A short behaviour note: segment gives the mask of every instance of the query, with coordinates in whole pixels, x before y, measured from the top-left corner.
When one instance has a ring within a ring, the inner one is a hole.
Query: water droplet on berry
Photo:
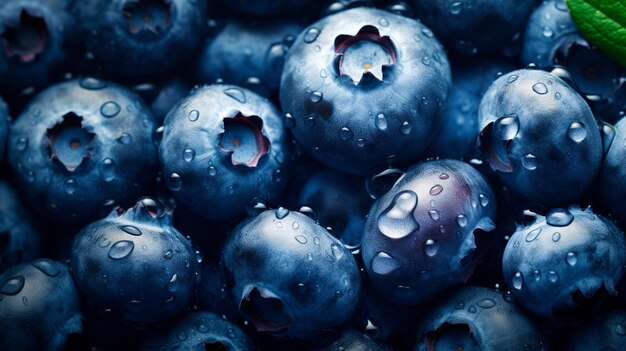
[[[522,159],[522,164],[525,169],[530,170],[535,170],[537,167],[537,159],[535,155],[531,154],[526,154]]]
[[[439,184],[435,184],[429,191],[429,193],[432,197],[433,196],[439,195],[443,190],[443,187]]]
[[[64,184],[64,189],[67,194],[72,195],[76,191],[77,187],[77,182],[73,179],[68,179]]]
[[[130,134],[126,133],[122,133],[120,137],[116,140],[122,144],[128,144],[132,142],[132,137]]]
[[[56,276],[60,273],[60,269],[58,264],[55,262],[51,261],[47,259],[39,259],[34,261],[30,264],[36,268],[46,275],[51,277],[55,277]]]
[[[381,26],[385,27],[389,25],[389,21],[385,18],[380,18],[379,23]]]
[[[314,91],[309,94],[309,98],[311,102],[316,103],[317,103],[323,100],[323,94],[322,92]]]
[[[195,150],[194,150],[190,148],[186,148],[183,152],[183,159],[187,162],[191,162],[195,157]]]
[[[344,127],[340,129],[339,134],[340,138],[345,141],[347,141],[353,138],[354,135],[350,129],[346,127]]]
[[[537,239],[541,232],[542,232],[542,228],[537,228],[527,233],[526,238],[526,242],[531,242]]]
[[[283,207],[280,207],[275,210],[275,217],[280,220],[284,219],[289,213],[290,211],[287,209]]]
[[[307,244],[308,241],[306,237],[302,235],[298,235],[294,237],[296,241],[300,243],[301,244]]]
[[[566,261],[568,265],[572,266],[576,265],[577,261],[577,257],[575,253],[571,252],[568,252],[566,256]]]
[[[561,238],[561,234],[559,232],[555,232],[554,234],[553,232],[552,238],[553,242],[558,242],[560,239]]]
[[[410,190],[405,190],[396,195],[389,206],[378,218],[378,227],[382,234],[393,239],[398,239],[406,236],[419,229],[419,225],[414,218],[413,213],[418,201],[417,194]]]
[[[501,117],[495,121],[493,126],[495,135],[502,140],[512,140],[518,134],[520,126],[518,117],[515,115],[507,116]]]
[[[385,115],[381,113],[376,116],[376,118],[375,123],[377,128],[382,131],[386,130],[388,127],[388,123]]]
[[[486,207],[487,206],[489,202],[489,198],[485,195],[483,194],[479,194],[479,200],[482,207]]]
[[[19,151],[21,151],[25,150],[28,146],[28,138],[22,137],[20,137],[17,141],[17,142],[16,146]]]
[[[113,180],[116,176],[116,164],[113,160],[109,158],[105,158],[100,162],[99,167],[99,172],[103,180],[107,181],[108,182]]]
[[[178,290],[180,285],[178,281],[178,276],[177,274],[173,274],[167,285],[167,290],[173,293],[177,291]]]
[[[235,88],[229,88],[224,90],[224,94],[230,97],[240,103],[246,103],[247,99],[246,95],[245,94],[241,89]]]
[[[573,122],[570,126],[567,131],[567,137],[577,143],[581,142],[586,138],[587,134],[587,130],[583,124],[579,122]]]
[[[523,283],[523,277],[521,273],[522,272],[516,272],[512,279],[512,284],[514,288],[518,290],[522,289]]]
[[[462,214],[457,216],[457,223],[461,228],[465,227],[468,223],[468,220],[466,216]]]
[[[493,299],[489,298],[484,298],[476,303],[476,305],[484,309],[488,309],[492,308],[496,306],[496,302]]]
[[[532,90],[536,93],[542,95],[546,94],[548,91],[548,90],[547,86],[543,83],[539,82],[540,83],[537,83],[532,86]]]
[[[559,227],[563,227],[569,225],[574,219],[574,217],[568,210],[560,208],[555,208],[549,212],[546,216],[546,221],[548,225]]]
[[[198,110],[191,110],[188,114],[188,119],[193,122],[197,121],[199,118],[200,114]]]
[[[556,283],[558,280],[558,274],[554,271],[549,271],[548,274],[548,280],[553,283]]]
[[[164,258],[167,259],[171,259],[173,256],[173,251],[171,250],[167,250],[163,255]]]
[[[515,82],[518,78],[518,75],[513,74],[513,75],[508,76],[507,81],[507,83],[511,83]]]
[[[304,42],[308,44],[312,43],[316,40],[320,33],[320,30],[314,27],[310,27],[312,28],[307,29],[305,33],[303,38]]]
[[[462,3],[460,2],[455,2],[451,4],[449,10],[451,15],[457,15],[461,13],[462,9]]]
[[[436,210],[430,210],[429,213],[429,215],[431,219],[436,221],[440,219],[440,215],[438,211]]]
[[[395,258],[384,252],[378,252],[374,257],[371,262],[371,268],[374,273],[381,275],[385,275],[390,273],[400,268],[400,264]]]
[[[430,257],[432,257],[436,255],[438,251],[439,247],[439,245],[433,240],[431,239],[427,239],[423,246],[423,250],[426,255]]]
[[[412,128],[412,126],[409,121],[404,121],[401,126],[400,128],[400,132],[405,135],[407,135],[411,132]]]
[[[547,38],[551,38],[554,34],[554,32],[550,27],[546,26],[545,26],[542,31],[542,35]]]
[[[79,84],[82,88],[90,90],[98,90],[107,87],[107,83],[101,80],[95,78],[87,77],[87,78],[80,79]]]
[[[100,112],[104,117],[109,118],[115,117],[121,110],[121,108],[117,103],[112,101],[108,101],[103,104],[100,108]]]
[[[7,295],[15,295],[19,293],[23,288],[25,283],[25,278],[21,275],[17,275],[19,276],[14,276],[7,279],[0,285],[0,294]]]
[[[134,247],[134,242],[126,240],[122,240],[117,242],[113,244],[109,250],[108,255],[111,259],[121,259],[127,257],[133,251]]]
[[[295,126],[295,120],[293,116],[289,113],[285,113],[283,117],[284,117],[284,123],[286,128],[293,129]]]
[[[167,180],[167,184],[171,191],[177,191],[181,189],[183,184],[182,178],[179,174],[175,173],[171,173]]]
[[[142,235],[142,232],[136,227],[132,225],[123,225],[125,226],[120,226],[119,229],[120,229],[126,233],[134,236],[138,236]]]

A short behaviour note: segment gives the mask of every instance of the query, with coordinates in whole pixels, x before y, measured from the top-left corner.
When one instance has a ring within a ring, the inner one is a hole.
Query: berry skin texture
[[[57,84],[39,93],[12,123],[8,147],[8,161],[18,190],[25,194],[28,204],[54,222],[66,224],[83,224],[105,216],[116,205],[127,205],[135,200],[153,180],[156,174],[157,160],[153,137],[155,123],[149,110],[135,94],[116,84],[91,78],[86,78]]]
[[[4,93],[16,93],[28,87],[39,87],[48,85],[60,75],[69,58],[68,47],[75,39],[72,34],[76,32],[75,23],[69,9],[71,0],[50,0],[46,1],[32,0],[5,0],[0,3],[0,77],[0,91]]]
[[[170,111],[165,121],[162,141],[159,148],[161,167],[167,185],[177,199],[198,214],[210,219],[223,220],[244,216],[247,204],[256,197],[273,201],[279,196],[285,184],[286,162],[288,158],[288,148],[284,128],[278,111],[269,101],[246,89],[230,85],[209,85],[195,90]]]
[[[600,178],[600,188],[603,204],[606,209],[617,216],[622,220],[626,220],[626,204],[624,201],[626,194],[626,119],[622,118],[615,126],[614,130],[612,130],[613,137],[607,152],[602,166]]]
[[[507,244],[502,260],[504,277],[509,287],[521,305],[531,312],[554,322],[571,322],[592,312],[603,292],[602,285],[611,296],[618,294],[615,288],[622,276],[626,259],[626,240],[623,233],[608,220],[587,210],[570,207],[570,209],[553,209],[544,217],[539,215],[534,223],[526,227],[520,227],[511,237]]]
[[[141,350],[150,351],[183,350],[187,351],[204,350],[250,351],[257,350],[253,343],[243,331],[236,325],[218,315],[211,312],[199,311],[189,313],[178,319],[173,321],[168,325],[149,332],[142,345]]]
[[[8,107],[4,101],[0,96],[0,162],[4,161],[6,145],[6,141],[8,136],[9,130],[9,124]]]
[[[477,228],[487,231],[494,229],[496,205],[495,196],[482,175],[468,164],[453,160],[437,160],[423,163],[413,167],[383,196],[378,199],[371,209],[365,226],[362,244],[362,257],[370,281],[377,292],[387,300],[407,305],[418,305],[427,302],[454,285],[464,282],[471,276],[475,267],[476,248],[474,232]]]
[[[4,180],[0,180],[0,272],[13,265],[39,257],[41,250],[41,239],[35,227],[35,223],[29,212],[21,202],[21,200],[10,184]]]
[[[388,162],[413,162],[429,144],[439,126],[439,114],[447,97],[450,86],[450,68],[445,52],[430,30],[417,21],[380,10],[365,8],[356,8],[326,17],[313,24],[298,36],[287,55],[280,86],[280,100],[285,116],[285,125],[291,129],[296,140],[320,162],[334,169],[352,174],[363,175]]]
[[[507,73],[496,80],[483,96],[479,109],[480,144],[491,166],[511,192],[530,206],[545,209],[566,204],[579,198],[592,183],[600,167],[602,156],[602,143],[597,123],[586,101],[561,79],[550,73],[539,70],[524,69]]]
[[[509,294],[483,287],[468,286],[455,290],[449,294],[423,315],[417,333],[419,340],[413,351],[446,350],[503,350],[530,350],[537,351],[549,349],[549,344],[539,328],[525,315]]]
[[[518,1],[500,0],[450,1],[430,0],[413,0],[419,18],[430,28],[441,41],[446,49],[454,55],[465,56],[490,54],[500,51],[502,47],[511,41],[515,35],[523,31],[528,16],[536,4],[536,0],[522,0]]]
[[[81,292],[102,311],[109,310],[120,315],[126,321],[143,323],[156,322],[170,318],[184,311],[192,301],[199,276],[199,263],[190,241],[171,226],[171,214],[165,213],[160,203],[148,198],[143,198],[132,208],[122,213],[114,209],[108,217],[90,224],[77,234],[72,244],[71,255],[71,268],[72,274]]]
[[[202,41],[207,11],[207,0],[85,0],[75,2],[74,11],[79,22],[84,45],[111,74],[127,77],[149,77],[170,71],[189,60]]]
[[[33,261],[14,266],[0,275],[0,334],[0,350],[22,350],[26,351],[51,350],[64,350],[69,335],[82,332],[83,328],[78,292],[67,267],[61,263],[47,259],[38,259]]]
[[[343,326],[349,318],[357,303],[361,286],[359,272],[352,254],[334,237],[312,219],[299,212],[289,211],[282,207],[275,210],[268,210],[241,223],[230,235],[224,247],[222,259],[229,288],[241,314],[249,320],[258,331],[264,331],[279,339],[291,339],[318,342],[326,337],[330,330]],[[325,311],[321,315],[320,307]]]

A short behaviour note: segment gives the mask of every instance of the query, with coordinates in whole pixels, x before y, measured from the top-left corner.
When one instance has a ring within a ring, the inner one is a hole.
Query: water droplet
[[[423,250],[426,255],[430,257],[432,257],[436,255],[438,251],[439,247],[439,245],[433,240],[431,239],[427,239],[423,246]]]
[[[473,305],[469,307],[468,310],[469,313],[477,313],[477,308]]]
[[[173,293],[177,291],[179,287],[178,278],[177,274],[173,274],[167,285],[167,290]]]
[[[125,226],[120,226],[119,229],[120,229],[128,234],[135,236],[139,236],[142,235],[142,232],[136,227],[132,225],[123,225]]]
[[[554,271],[549,271],[548,274],[548,280],[553,283],[556,283],[558,280],[558,274]]]
[[[462,214],[457,216],[457,223],[461,228],[465,227],[468,223],[468,220],[466,216]]]
[[[512,279],[512,284],[514,288],[518,290],[522,289],[523,283],[523,277],[521,273],[522,272],[516,272]]]
[[[356,141],[356,145],[361,148],[365,146],[365,140],[362,138],[358,138]]]
[[[566,256],[566,261],[570,266],[574,266],[577,262],[577,256],[575,253],[571,252],[568,252]]]
[[[289,213],[290,211],[287,209],[283,207],[280,207],[275,210],[275,217],[280,220],[284,219]]]
[[[285,113],[283,117],[284,117],[284,122],[286,128],[293,129],[295,126],[295,118],[289,113]]]
[[[548,91],[548,90],[547,86],[543,83],[539,82],[540,83],[537,83],[532,86],[532,90],[536,93],[542,95],[546,94]]]
[[[567,131],[567,137],[577,143],[581,142],[585,139],[587,135],[587,130],[583,123],[577,122],[573,122],[570,126]]]
[[[389,25],[389,21],[385,18],[380,18],[379,23],[381,26],[385,27]]]
[[[224,90],[224,94],[241,103],[246,103],[247,99],[246,95],[245,95],[244,91],[238,88],[229,88]]]
[[[308,241],[306,237],[302,235],[298,235],[294,237],[296,241],[300,243],[301,244],[306,244]]]
[[[400,268],[400,264],[395,258],[384,252],[378,252],[374,257],[371,262],[371,268],[374,273],[381,275],[385,275],[390,273]]]
[[[99,167],[99,172],[103,180],[107,182],[112,181],[116,176],[116,162],[109,158],[105,158],[100,162]]]
[[[132,137],[130,134],[126,133],[122,133],[120,137],[116,140],[122,144],[130,144],[132,141]]]
[[[421,61],[425,66],[429,66],[431,64],[431,60],[429,56],[424,56]]]
[[[537,159],[535,155],[531,154],[526,154],[522,159],[522,164],[525,169],[530,170],[535,170],[537,167]]]
[[[188,119],[193,122],[197,121],[199,118],[200,114],[198,110],[191,110],[188,114]]]
[[[173,256],[173,251],[171,250],[167,250],[163,255],[164,258],[167,259],[171,259]]]
[[[507,81],[507,83],[511,83],[515,82],[518,78],[518,75],[513,74],[513,75],[508,76]]]
[[[476,305],[484,309],[488,309],[492,308],[496,306],[496,302],[493,299],[489,298],[485,298],[476,303]]]
[[[217,174],[217,170],[215,166],[211,165],[208,168],[208,174],[213,177],[214,176]]]
[[[67,194],[72,195],[76,191],[77,187],[77,182],[73,179],[68,179],[64,184],[64,189]]]
[[[114,117],[121,111],[121,107],[115,102],[111,101],[108,101],[103,104],[100,108],[100,113],[105,117],[110,118]]]
[[[432,38],[434,36],[432,31],[431,30],[427,28],[423,28],[421,31],[423,35],[429,38]]]
[[[381,113],[377,115],[375,122],[377,128],[382,131],[386,130],[388,127],[388,123],[385,115]]]
[[[543,28],[542,33],[544,37],[549,38],[553,36],[554,34],[554,32],[550,27],[546,26],[544,27]]]
[[[617,323],[614,327],[613,331],[617,334],[621,336],[622,336],[626,335],[626,329],[623,324]]]
[[[485,195],[483,194],[479,194],[479,200],[482,207],[486,207],[487,206],[489,202],[489,198]]]
[[[316,123],[316,119],[315,115],[309,115],[306,120],[306,123],[309,128],[313,128],[314,127]]]
[[[28,138],[22,137],[21,136],[18,140],[16,145],[18,150],[21,151],[25,150],[28,146]]]
[[[128,256],[132,252],[134,248],[134,242],[126,240],[122,240],[117,242],[113,244],[109,250],[108,255],[111,259],[121,259]]]
[[[323,93],[316,91],[314,91],[309,94],[309,98],[311,102],[316,103],[322,101],[323,97]]]
[[[435,184],[429,191],[429,193],[432,197],[433,196],[439,195],[443,190],[443,187],[439,184]]]
[[[60,269],[58,264],[55,262],[51,261],[47,259],[39,259],[34,261],[30,264],[36,268],[46,275],[51,277],[55,277],[56,276],[60,273]]]
[[[354,135],[350,129],[346,127],[344,127],[340,129],[339,134],[340,138],[345,141],[347,141],[353,138]]]
[[[328,76],[328,74],[326,70],[324,69],[323,68],[320,72],[320,77],[323,78],[327,78]]]
[[[407,135],[411,132],[412,128],[412,126],[408,121],[404,121],[401,126],[400,128],[400,132],[405,135]]]
[[[462,10],[462,3],[460,2],[455,2],[450,5],[450,13],[453,15],[458,15]]]
[[[195,157],[195,150],[194,150],[190,148],[186,148],[183,152],[183,159],[187,162],[191,162]]]
[[[537,228],[527,233],[526,238],[526,242],[531,242],[537,239],[541,232],[542,232],[542,228]]]
[[[561,238],[561,234],[559,232],[555,232],[554,234],[553,232],[552,238],[553,242],[558,242],[560,239]]]
[[[310,27],[312,28],[307,29],[305,33],[303,38],[304,42],[308,44],[312,43],[316,40],[320,33],[320,30],[314,27]]]
[[[19,276],[14,276],[7,279],[0,286],[0,294],[7,295],[15,295],[19,293],[23,288],[25,283],[25,278],[21,275],[17,275]]]
[[[574,216],[566,209],[556,208],[548,212],[546,216],[546,221],[549,225],[557,227],[563,227],[568,225],[574,220]]]
[[[440,219],[440,215],[438,211],[436,210],[430,210],[429,213],[429,217],[430,215],[431,219],[436,221]]]
[[[397,239],[402,238],[419,229],[419,225],[414,218],[413,213],[418,201],[417,194],[410,190],[405,190],[396,195],[389,206],[378,218],[378,229],[386,236],[393,239]]]
[[[445,180],[449,179],[449,175],[446,173],[442,173],[439,175],[439,179],[444,180]]]
[[[556,100],[560,100],[561,98],[561,94],[558,92],[557,91],[554,95],[554,99]]]
[[[179,174],[175,173],[171,173],[167,180],[167,184],[171,191],[177,191],[181,189],[182,187],[182,182],[183,184],[182,178]]]
[[[101,80],[95,78],[89,77],[80,79],[79,84],[82,88],[90,90],[97,90],[105,88],[107,85],[107,83]]]
[[[494,134],[502,140],[511,140],[518,134],[520,126],[518,117],[515,115],[510,116],[505,116],[498,119],[494,122]]]

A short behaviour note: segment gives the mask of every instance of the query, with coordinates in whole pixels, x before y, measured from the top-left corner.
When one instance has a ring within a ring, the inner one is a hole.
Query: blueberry
[[[575,328],[566,340],[567,350],[574,351],[593,350],[591,349],[604,350],[623,350],[626,346],[626,311],[614,309],[616,310],[604,311],[599,313],[585,322],[582,326]]]
[[[319,222],[323,225],[332,228],[332,233],[347,246],[352,247],[360,246],[366,215],[372,202],[364,188],[364,180],[357,177],[350,177],[329,169],[321,169],[310,177],[302,187],[299,198],[301,204],[306,204],[315,210]]]
[[[293,212],[281,207],[275,210],[268,210],[241,223],[231,234],[223,250],[222,260],[231,292],[241,314],[252,322],[256,330],[267,332],[278,338],[317,341],[324,339],[335,329],[346,323],[357,303],[361,285],[358,269],[350,251],[313,220],[300,212]]]
[[[365,8],[358,8],[341,12],[316,22],[299,35],[287,55],[281,82],[280,99],[285,115],[286,125],[291,128],[297,141],[321,163],[344,172],[363,175],[388,162],[403,162],[414,161],[434,137],[433,131],[439,126],[439,117],[450,86],[450,68],[444,51],[430,30],[417,21],[380,10]]]
[[[37,258],[41,250],[41,239],[36,229],[34,220],[31,216],[10,184],[0,179],[0,273],[10,266],[15,265],[23,261],[28,261]]]
[[[210,219],[231,219],[244,215],[247,204],[256,197],[272,201],[280,195],[286,180],[286,162],[288,155],[285,133],[279,113],[269,101],[246,89],[229,85],[213,85],[198,88],[175,106],[165,119],[163,139],[160,145],[159,154],[163,173],[166,183],[177,199],[195,212]]]
[[[579,32],[570,15],[564,0],[550,0],[542,3],[530,16],[524,35],[524,44],[521,59],[524,64],[534,63],[543,69],[556,64],[563,66],[569,71],[580,90],[587,95],[597,95],[603,97],[608,95],[616,88],[613,82],[619,75],[620,71],[619,66],[606,57],[598,50],[591,46]]]
[[[61,74],[69,55],[68,46],[75,40],[71,37],[75,31],[75,22],[70,13],[70,6],[71,0],[52,0],[48,1],[24,0],[5,0],[0,3],[0,75],[2,79],[0,83],[0,91],[14,93],[30,87],[40,87],[50,84]]]
[[[447,104],[442,115],[442,126],[439,132],[428,149],[428,154],[443,158],[460,158],[469,155],[477,139],[478,110],[481,99],[485,92],[497,77],[503,73],[508,72],[514,69],[512,65],[500,59],[492,59],[475,63],[455,65],[452,71],[453,82]]]
[[[414,0],[417,16],[431,29],[449,51],[456,55],[464,56],[492,54],[497,52],[517,35],[522,32],[525,23],[536,2],[535,0],[524,0],[518,1],[496,0],[454,1],[424,0]]]
[[[378,342],[364,334],[358,332],[352,329],[345,329],[339,338],[331,344],[323,348],[314,349],[320,351],[390,351],[391,348]]]
[[[4,100],[0,96],[0,162],[4,160],[5,154],[6,140],[8,136],[9,130],[9,121],[8,108]]]
[[[477,229],[489,231],[494,229],[496,203],[494,194],[480,173],[466,163],[453,160],[439,160],[422,163],[410,169],[393,187],[372,206],[365,227],[362,245],[363,261],[372,285],[385,298],[400,304],[415,305],[422,304],[454,285],[466,281],[475,269],[476,247],[474,233]]]
[[[14,266],[0,275],[0,309],[2,316],[0,320],[0,350],[64,350],[69,336],[73,334],[80,333],[83,329],[78,293],[71,276],[66,266],[58,262],[47,259],[38,259],[33,261]]]
[[[141,349],[146,350],[193,350],[218,351],[222,350],[235,351],[249,351],[257,349],[252,342],[241,329],[234,324],[211,312],[199,312],[188,313],[179,319],[174,321],[169,325],[150,331],[147,338],[143,342]]]
[[[417,330],[418,341],[414,351],[438,350],[544,350],[549,349],[549,344],[537,326],[533,324],[532,320],[524,315],[514,302],[510,294],[482,287],[469,286],[454,291],[423,315],[422,322]]]
[[[546,208],[566,204],[579,198],[592,183],[600,167],[602,155],[602,144],[597,124],[592,113],[584,99],[562,80],[550,73],[540,70],[524,69],[507,73],[496,80],[486,92],[479,107],[480,143],[492,169],[496,171],[502,182],[508,186],[512,193],[530,205],[540,208]]]
[[[277,20],[270,22],[258,22],[230,20],[212,40],[207,41],[198,60],[195,78],[203,83],[215,81],[220,78],[226,83],[244,86],[253,86],[257,84],[262,84],[273,90],[278,90],[279,85],[286,54],[295,38],[303,30],[303,26],[294,20]]]
[[[309,0],[275,0],[271,1],[263,0],[221,0],[220,3],[225,6],[234,11],[244,15],[259,16],[272,16],[289,13],[296,10],[304,5]]]
[[[613,128],[606,126],[608,133],[608,138],[606,141],[609,146],[608,151],[603,162],[600,175],[600,190],[603,203],[607,210],[617,216],[622,220],[626,220],[626,203],[623,202],[626,197],[626,119],[622,118]]]
[[[72,274],[81,292],[101,310],[105,310],[121,314],[126,321],[142,323],[160,321],[174,316],[185,310],[192,301],[199,276],[199,267],[196,254],[189,240],[171,226],[171,214],[165,212],[161,204],[150,198],[142,198],[131,208],[124,212],[119,208],[115,210],[106,218],[90,224],[84,228],[74,239],[71,252],[71,264]]]
[[[511,237],[508,243],[502,260],[504,277],[520,304],[533,313],[556,322],[560,320],[570,322],[591,312],[601,300],[604,289],[611,295],[617,294],[615,287],[622,276],[626,259],[626,240],[623,233],[615,227],[612,222],[587,210],[570,207],[569,210],[557,208],[550,211],[546,217],[540,216],[531,225],[519,228]]]
[[[84,45],[110,73],[123,76],[138,77],[154,76],[171,70],[185,62],[190,60],[194,51],[201,43],[204,34],[207,8],[207,0],[87,0],[75,2],[74,9],[79,22]]]
[[[37,95],[13,122],[8,147],[8,159],[17,187],[26,197],[30,205],[53,221],[65,224],[83,224],[106,215],[116,205],[127,205],[136,199],[152,180],[156,173],[157,159],[152,135],[156,125],[149,110],[136,95],[116,84],[91,78],[85,78],[56,84]]]

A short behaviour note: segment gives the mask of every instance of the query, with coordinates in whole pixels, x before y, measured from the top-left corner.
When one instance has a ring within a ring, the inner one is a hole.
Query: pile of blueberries
[[[594,47],[578,31],[563,0],[45,0],[1,0],[0,9],[0,350],[312,350],[343,351],[386,350],[444,351],[491,350],[626,350],[626,208],[626,71]]]

